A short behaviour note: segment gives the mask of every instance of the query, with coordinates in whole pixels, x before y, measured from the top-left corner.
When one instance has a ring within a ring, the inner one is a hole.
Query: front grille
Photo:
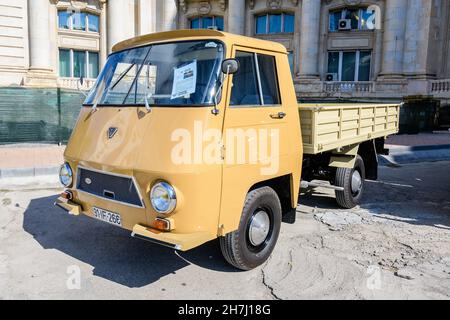
[[[91,170],[83,168],[78,168],[77,189],[102,198],[135,206],[143,207],[143,204],[135,185],[134,181],[131,177],[121,176]]]

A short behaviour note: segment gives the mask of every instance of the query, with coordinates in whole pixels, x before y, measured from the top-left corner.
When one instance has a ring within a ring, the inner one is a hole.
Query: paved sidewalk
[[[413,163],[425,161],[433,161],[450,160],[450,131],[438,131],[431,133],[423,133],[415,135],[395,135],[388,138],[386,142],[386,146],[390,151],[389,156],[381,156],[381,165],[397,165],[407,163]]]
[[[42,176],[51,176],[57,174],[60,166],[63,162],[63,154],[65,146],[52,145],[46,144],[17,144],[13,145],[0,145],[0,179]],[[386,147],[390,149],[390,156],[384,158],[392,164],[398,164],[412,162],[445,160],[450,159],[450,131],[441,131],[443,132],[425,133],[414,135],[400,135],[390,136],[387,140]]]
[[[406,135],[408,134],[401,135],[397,135],[389,136],[386,142],[387,145],[402,146],[414,147],[425,146],[443,146],[445,145],[450,147],[450,131],[437,131],[432,133],[422,133],[414,135]]]
[[[17,144],[13,145],[0,145],[0,179],[14,177],[25,177],[45,175],[49,175],[57,173],[60,165],[63,163],[63,154],[65,146],[52,145],[46,144]]]

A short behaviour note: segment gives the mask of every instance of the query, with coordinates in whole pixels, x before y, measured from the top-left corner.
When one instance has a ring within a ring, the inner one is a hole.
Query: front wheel
[[[220,245],[222,253],[227,262],[239,269],[244,270],[250,270],[264,263],[270,256],[274,248],[278,238],[280,230],[282,215],[282,211],[280,201],[275,191],[269,187],[262,187],[249,192],[246,198],[238,230],[230,233],[220,238]]]
[[[335,192],[336,196],[337,203],[342,207],[348,209],[353,208],[359,204],[361,200],[364,188],[365,182],[365,169],[364,162],[361,156],[357,155],[355,163],[354,168],[337,168],[336,173],[335,181],[335,185],[343,188],[344,190]]]

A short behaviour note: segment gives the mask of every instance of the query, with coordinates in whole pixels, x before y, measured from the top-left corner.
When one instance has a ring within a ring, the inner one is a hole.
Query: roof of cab
[[[181,29],[183,30],[178,30],[155,33],[139,36],[122,41],[113,46],[112,51],[114,52],[145,45],[158,42],[165,42],[173,40],[183,40],[199,38],[213,38],[224,41],[226,43],[230,44],[230,43],[243,46],[266,50],[283,53],[287,53],[286,48],[280,43],[253,38],[209,29]]]

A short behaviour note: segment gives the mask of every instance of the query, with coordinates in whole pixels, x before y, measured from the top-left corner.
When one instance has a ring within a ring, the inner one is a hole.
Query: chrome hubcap
[[[353,193],[355,194],[359,192],[362,186],[362,178],[359,172],[360,171],[354,170],[351,181],[351,188]]]
[[[260,210],[252,218],[249,229],[249,240],[253,246],[258,246],[262,244],[266,239],[269,233],[270,227],[270,220],[268,214],[264,211]]]

